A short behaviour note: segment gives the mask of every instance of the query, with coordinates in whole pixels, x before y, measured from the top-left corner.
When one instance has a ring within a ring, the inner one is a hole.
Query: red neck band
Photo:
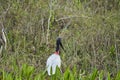
[[[59,54],[59,51],[57,51],[53,54]]]

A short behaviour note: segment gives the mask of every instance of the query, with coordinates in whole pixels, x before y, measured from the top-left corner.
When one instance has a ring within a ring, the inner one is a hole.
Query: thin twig
[[[75,18],[84,18],[82,17],[86,18],[90,18],[87,16],[80,16],[74,15],[76,16],[66,16],[55,20],[58,21],[66,19]]]
[[[49,9],[50,14],[49,12],[48,24],[47,34],[46,41],[47,46],[48,44],[49,34],[50,22],[52,15],[52,11],[51,13],[52,9],[52,2],[51,0],[49,7],[50,5],[50,11]]]

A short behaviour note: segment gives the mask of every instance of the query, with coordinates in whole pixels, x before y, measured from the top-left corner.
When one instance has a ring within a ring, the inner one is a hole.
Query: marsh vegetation
[[[0,0],[0,26],[3,25],[6,31],[7,43],[7,49],[3,51],[3,55],[0,59],[0,76],[1,80],[119,80],[120,78],[120,0],[45,0]],[[60,73],[58,69],[56,75],[49,77],[45,72],[46,61],[49,55],[51,55],[55,50],[55,41],[58,36],[62,36],[62,41],[64,47],[66,51],[65,53],[62,49],[60,55],[62,60],[62,64],[61,68],[64,73]]]

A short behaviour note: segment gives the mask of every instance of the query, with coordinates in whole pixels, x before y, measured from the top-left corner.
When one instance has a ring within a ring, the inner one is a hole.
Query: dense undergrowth
[[[0,29],[3,25],[6,29],[7,43],[7,50],[4,50],[0,59],[0,74],[3,79],[4,80],[45,80],[43,79],[50,80],[48,79],[55,80],[93,80],[105,80],[103,79],[112,80],[119,80],[120,74],[119,69],[120,71],[120,53],[119,55],[120,49],[120,11],[119,7],[120,7],[120,0],[110,0],[112,1],[106,0],[107,1],[101,0],[50,0],[46,1],[42,0],[0,0]],[[52,54],[55,50],[55,41],[58,36],[62,37],[62,41],[65,48],[66,52],[62,51],[60,55],[62,60],[62,66],[61,66],[63,73],[58,73],[52,77],[48,77],[48,76],[45,72],[45,67],[48,56]]]
[[[73,69],[70,69],[68,67],[64,73],[62,72],[60,72],[59,68],[57,68],[56,73],[55,75],[48,76],[46,73],[46,71],[42,71],[37,73],[36,75],[35,70],[36,69],[32,66],[26,65],[28,64],[23,64],[21,68],[18,68],[17,65],[15,65],[13,66],[14,70],[10,72],[6,72],[4,69],[2,70],[1,71],[0,79],[3,80],[119,80],[120,78],[120,72],[114,77],[113,78],[109,72],[102,71],[104,70],[99,71],[96,69],[94,69],[91,73],[87,74],[86,73],[85,71],[82,72],[81,70],[78,72],[75,66]]]

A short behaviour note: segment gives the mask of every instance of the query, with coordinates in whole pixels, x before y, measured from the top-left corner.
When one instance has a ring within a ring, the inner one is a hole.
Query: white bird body
[[[47,60],[47,64],[46,65],[47,66],[47,72],[48,72],[48,75],[51,75],[51,74],[54,75],[56,70],[57,65],[60,68],[61,65],[61,59],[60,57],[59,54],[57,54],[55,53],[50,56]],[[51,69],[52,69],[52,70]],[[52,71],[52,72],[51,72]]]
[[[61,38],[57,38],[56,43],[56,52],[50,56],[48,57],[46,65],[47,69],[48,75],[54,75],[56,71],[56,67],[60,68],[61,64],[61,59],[59,53],[59,47],[61,46],[63,50],[64,50],[64,49],[61,42]]]

